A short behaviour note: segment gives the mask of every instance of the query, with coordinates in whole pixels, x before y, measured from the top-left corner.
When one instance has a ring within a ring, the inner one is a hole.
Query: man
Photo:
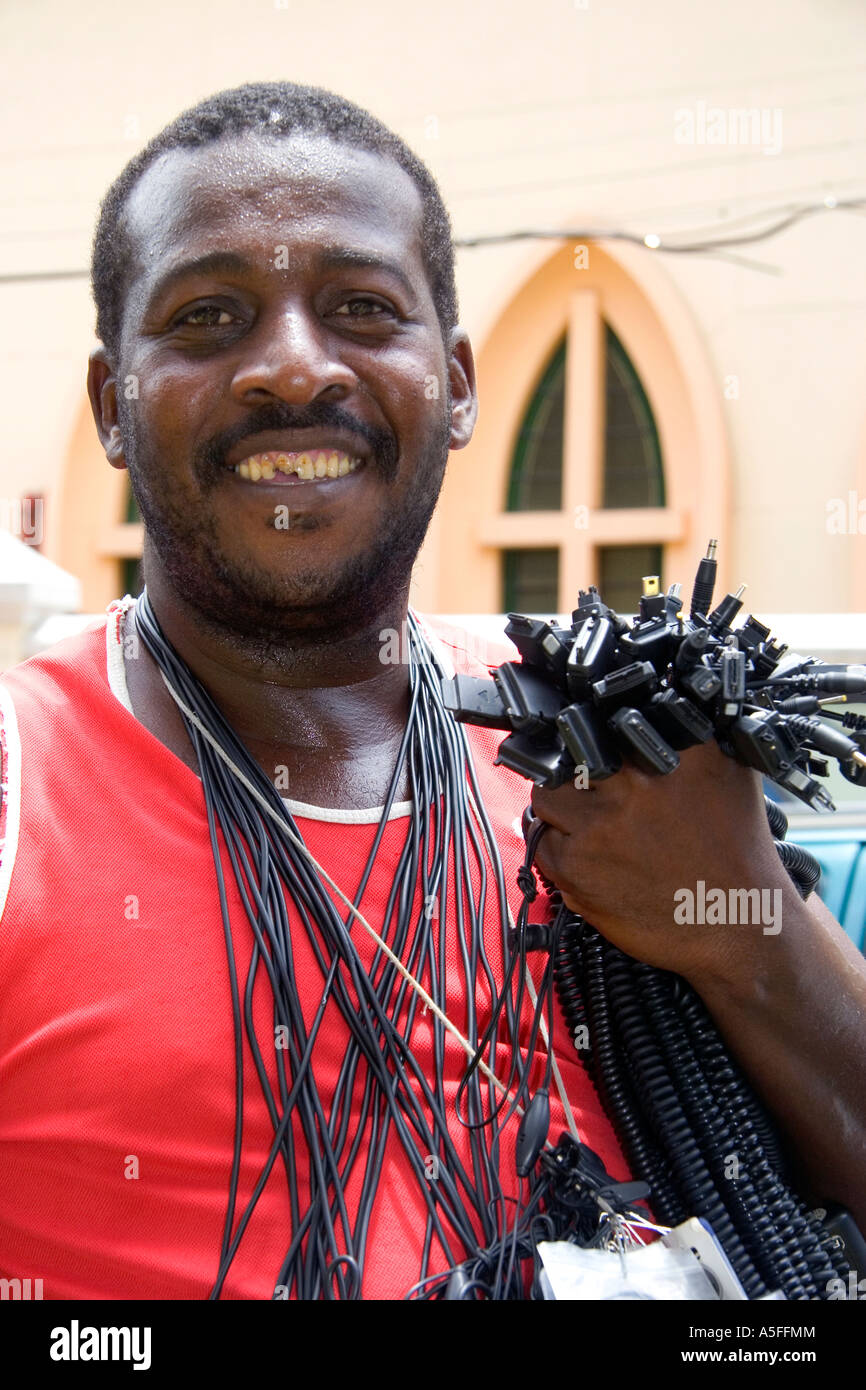
[[[162,631],[273,787],[282,788],[315,860],[350,898],[362,883],[360,908],[374,927],[386,920],[406,842],[405,817],[422,803],[420,771],[403,750],[411,692],[405,663],[382,663],[382,634],[404,631],[411,567],[435,504],[448,453],[468,443],[477,411],[472,351],[458,323],[447,216],[428,173],[394,136],[348,102],[314,89],[269,83],[218,95],[183,115],[127,167],[103,204],[92,267],[100,338],[87,378],[98,431],[111,465],[128,469],[145,523],[144,571],[149,602]],[[448,1113],[425,1156],[379,1089],[371,1111],[363,1073],[339,1070],[361,1037],[322,987],[329,967],[313,926],[292,918],[280,948],[295,953],[282,982],[302,1014],[297,1037],[315,1037],[308,1119],[294,1112],[284,1174],[273,1168],[241,1234],[237,1225],[276,1141],[279,1075],[251,1044],[273,1027],[273,1000],[261,977],[249,986],[250,1024],[242,1049],[230,1015],[244,989],[229,989],[200,763],[180,707],[124,603],[112,606],[108,623],[6,674],[7,832],[2,864],[4,1024],[0,1262],[4,1273],[43,1275],[48,1297],[263,1297],[341,1292],[393,1298],[465,1258],[455,1172],[464,1172],[470,1224],[483,1228],[486,1186],[500,1215],[513,1197],[513,1124],[498,1148],[454,1120],[466,1057],[418,1006],[405,1056],[417,1063],[411,1094]],[[631,767],[592,791],[534,792],[533,810],[550,824],[536,860],[573,906],[627,952],[690,979],[795,1145],[814,1189],[866,1216],[862,1155],[866,1121],[860,1039],[866,1004],[866,964],[820,904],[803,905],[776,858],[756,777],[710,748],[687,752],[675,777],[650,779]],[[460,1030],[479,1036],[504,969],[503,920],[476,867],[464,880],[480,904],[462,951],[460,887],[448,897],[425,959],[412,960]],[[676,887],[701,878],[715,886],[767,886],[783,893],[784,931],[676,926],[672,909]],[[491,768],[495,739],[474,729],[469,736],[515,909],[522,845],[513,827],[527,794],[518,777]],[[563,1100],[553,1097],[553,1134],[575,1113],[580,1131],[620,1178],[627,1170],[568,1040],[555,1034]],[[223,923],[241,982],[259,955],[240,928],[244,874],[224,889]],[[314,1150],[329,1118],[339,1146],[343,1178],[317,1172]],[[370,979],[384,968],[357,922],[345,947]],[[408,904],[440,903],[442,882],[426,895],[415,853]],[[432,650],[473,671],[457,637],[441,633]],[[235,1083],[256,1064],[266,1099]],[[312,1209],[319,1225],[300,1254],[298,1230]],[[364,865],[375,850],[376,871],[365,889]],[[510,1085],[504,1050],[492,1060]]]

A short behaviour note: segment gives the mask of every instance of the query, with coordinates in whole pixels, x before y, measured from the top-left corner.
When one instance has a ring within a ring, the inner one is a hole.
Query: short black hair
[[[124,303],[132,256],[123,216],[129,194],[143,174],[163,153],[176,148],[198,148],[226,137],[259,132],[269,137],[290,136],[300,132],[325,135],[337,143],[389,157],[409,174],[419,191],[422,203],[422,254],[444,341],[457,322],[458,312],[451,223],[438,186],[425,165],[402,140],[368,111],[326,89],[285,82],[250,83],[214,94],[181,113],[130,160],[103,198],[93,242],[91,268],[91,285],[97,313],[96,332],[114,364],[119,356]]]

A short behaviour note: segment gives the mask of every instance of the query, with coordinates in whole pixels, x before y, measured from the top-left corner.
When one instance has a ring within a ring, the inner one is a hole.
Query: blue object
[[[861,951],[866,947],[866,826],[852,830],[847,827],[834,833],[828,830],[811,830],[798,827],[790,829],[788,837],[793,843],[800,844],[816,857],[822,867],[822,877],[817,891],[828,908],[841,924],[849,937]]]

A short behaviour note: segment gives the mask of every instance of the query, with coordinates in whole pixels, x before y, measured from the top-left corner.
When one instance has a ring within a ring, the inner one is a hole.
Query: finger
[[[574,813],[572,798],[578,795],[574,790],[562,787],[554,790],[545,788],[533,787],[531,799],[531,807],[533,816],[540,819],[564,833],[568,833],[568,827]],[[563,798],[562,793],[570,791],[570,796]]]

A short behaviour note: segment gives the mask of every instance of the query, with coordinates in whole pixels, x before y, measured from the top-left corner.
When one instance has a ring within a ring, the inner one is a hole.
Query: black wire
[[[232,996],[236,1108],[232,1164],[222,1244],[211,1298],[218,1298],[274,1165],[281,1158],[288,1191],[291,1236],[274,1286],[302,1298],[360,1298],[371,1214],[385,1166],[386,1144],[395,1134],[416,1179],[427,1214],[420,1273],[426,1289],[439,1287],[427,1270],[435,1235],[451,1268],[468,1259],[489,1270],[493,1250],[500,1266],[508,1250],[511,1259],[498,1283],[514,1297],[520,1260],[527,1257],[525,1222],[504,1197],[500,1176],[500,1130],[482,1122],[496,1099],[492,1081],[482,1088],[479,1073],[463,1078],[470,1128],[468,1169],[450,1136],[444,1087],[445,1029],[433,1018],[434,1076],[432,1086],[411,1050],[421,1002],[379,947],[367,972],[353,944],[354,914],[337,908],[317,874],[291,837],[300,834],[281,797],[160,629],[145,589],[136,606],[135,620],[142,639],[172,687],[280,819],[268,818],[193,722],[181,713],[198,759],[218,885]],[[414,618],[410,615],[410,712],[381,819],[353,901],[361,906],[404,768],[408,767],[413,798],[404,841],[379,933],[423,983],[439,1007],[445,1008],[445,929],[456,929],[466,1002],[465,1035],[477,1047],[477,979],[496,999],[495,977],[484,946],[485,915],[492,881],[504,950],[509,920],[503,868],[464,734],[442,705],[439,671]],[[245,1033],[274,1134],[270,1154],[242,1211],[238,1211],[244,1104],[243,1047]],[[316,1076],[316,1040],[329,1002],[335,1003],[350,1032],[333,1095],[323,1100]],[[223,838],[254,941],[242,1001],[216,826]],[[292,916],[298,918],[322,977],[322,999],[307,1030],[293,969]],[[276,1091],[268,1075],[265,1051],[254,1033],[254,983],[263,969],[273,996]],[[539,1022],[533,1021],[525,1063],[516,1039],[522,997],[504,1007],[505,1032],[512,1046],[512,1073],[524,1095]],[[360,1194],[353,1217],[345,1197],[347,1183],[363,1157]],[[413,909],[418,887],[425,906],[438,896],[439,917]],[[427,1181],[426,1156],[439,1160],[439,1178]],[[299,1199],[301,1164],[309,1197],[303,1211]],[[496,1061],[496,1036],[490,1038],[488,1066]],[[535,1018],[550,995],[552,969]]]

